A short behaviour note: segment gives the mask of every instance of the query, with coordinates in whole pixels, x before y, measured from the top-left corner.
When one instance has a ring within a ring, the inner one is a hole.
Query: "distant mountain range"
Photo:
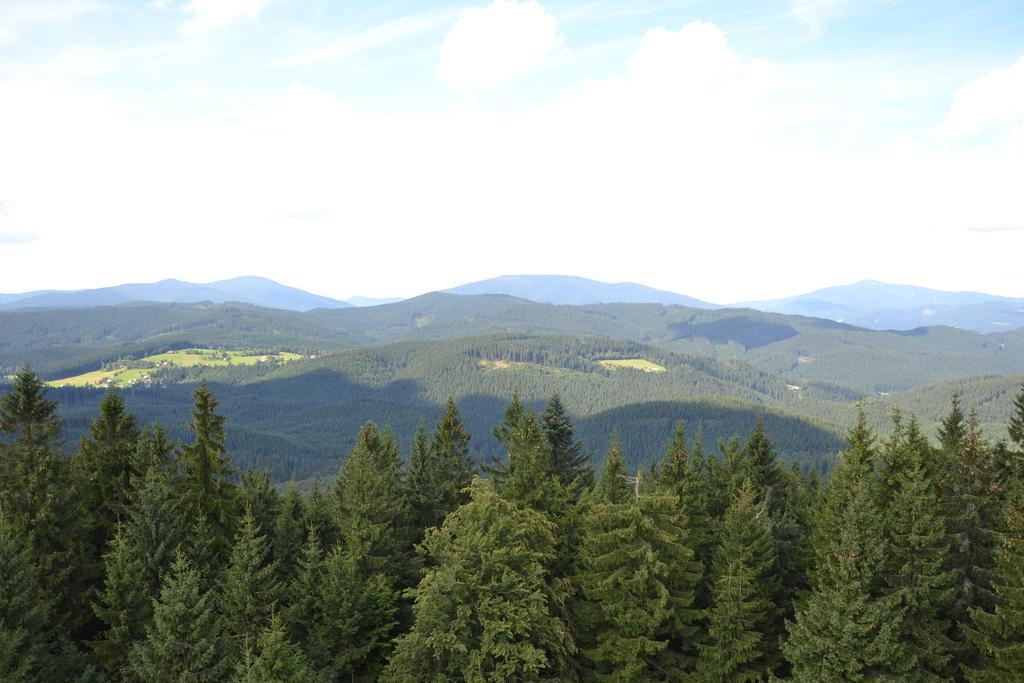
[[[503,294],[542,303],[580,305],[610,303],[655,303],[667,305],[679,305],[697,308],[713,309],[721,306],[680,294],[656,289],[640,284],[627,282],[619,283],[607,283],[580,277],[559,275],[508,275],[458,286],[444,291],[450,293],[466,295],[489,294]]]
[[[566,305],[591,305],[611,303],[653,303],[703,309],[750,308],[765,312],[822,318],[877,330],[909,330],[925,326],[947,326],[987,333],[1024,328],[1024,300],[973,292],[952,292],[866,280],[850,285],[831,287],[781,299],[744,302],[725,306],[635,283],[607,283],[580,277],[560,275],[509,275],[456,286],[445,292],[460,295],[498,294],[543,303]],[[319,308],[363,307],[394,303],[402,299],[357,296],[344,301],[317,295],[260,277],[242,277],[201,284],[173,280],[73,291],[38,291],[19,294],[0,294],[0,311],[29,308],[68,308],[153,302],[158,303],[237,302],[284,310],[303,311]]]
[[[986,333],[1009,330],[1024,327],[1024,299],[1015,299],[975,292],[949,292],[907,285],[899,285],[865,280],[854,284],[825,288],[805,294],[774,300],[746,302],[739,305],[770,312],[826,318],[862,327],[879,330],[889,329],[906,330],[924,326],[942,325]]]
[[[346,308],[354,304],[314,294],[260,277],[247,276],[199,284],[170,279],[152,283],[127,284],[103,288],[68,291],[45,290],[15,294],[0,294],[0,310],[9,310],[31,308],[64,308],[115,305],[144,302],[167,303],[195,303],[207,301],[214,303],[236,302],[286,310],[305,311],[317,308]]]

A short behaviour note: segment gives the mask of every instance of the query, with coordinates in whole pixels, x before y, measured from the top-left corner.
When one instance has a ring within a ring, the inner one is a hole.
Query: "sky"
[[[276,0],[0,0],[0,292],[82,288],[172,278],[201,282],[254,274],[329,296],[406,296],[504,274],[553,273],[645,284],[720,303],[771,298],[864,279],[1024,297],[1024,3],[1017,1],[785,0],[767,2],[501,0],[473,2]]]

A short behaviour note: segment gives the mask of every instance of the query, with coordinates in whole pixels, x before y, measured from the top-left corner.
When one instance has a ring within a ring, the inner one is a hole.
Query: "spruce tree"
[[[195,434],[194,442],[181,448],[179,458],[182,464],[182,479],[181,486],[185,512],[197,528],[201,527],[211,536],[201,542],[208,544],[212,562],[218,564],[225,559],[233,541],[233,518],[237,489],[231,478],[233,474],[225,447],[225,417],[216,413],[217,402],[204,381],[194,393],[194,405],[189,429]]]
[[[621,450],[621,446],[617,432],[613,432],[610,440],[609,449],[594,489],[594,498],[600,502],[616,504],[625,502],[631,497],[632,493],[626,483],[627,476]]]
[[[287,586],[295,576],[298,560],[305,540],[306,530],[304,525],[305,511],[303,500],[296,487],[292,484],[281,498],[277,516],[274,522],[273,547],[273,558],[279,580],[282,586]]]
[[[421,540],[425,529],[439,526],[446,516],[467,500],[466,491],[476,467],[469,455],[469,437],[464,428],[454,399],[449,399],[444,412],[437,425],[432,438],[428,441],[425,427],[421,422],[413,440],[409,472],[406,478],[406,488],[415,542]]]
[[[174,458],[174,447],[167,432],[157,421],[148,428],[142,429],[139,434],[137,450],[132,463],[132,487],[133,493],[137,491],[149,470],[155,468],[171,473],[176,470],[176,464]]]
[[[819,514],[815,536],[815,546],[818,558],[812,589],[805,602],[797,607],[794,621],[787,623],[788,638],[783,645],[783,652],[792,667],[792,678],[797,681],[863,680],[906,677],[918,666],[917,659],[902,640],[904,611],[900,597],[885,590],[886,563],[891,556],[877,495],[874,438],[862,412],[857,426],[850,433],[850,447],[844,454],[844,463],[833,472],[825,502]]]
[[[75,560],[71,551],[80,541],[66,468],[61,455],[61,437],[62,423],[57,412],[57,402],[46,398],[46,386],[31,369],[27,367],[16,374],[11,390],[0,399],[0,432],[9,439],[7,443],[0,442],[0,510],[11,528],[24,530],[44,592],[55,601],[54,618],[71,629],[83,618],[81,604],[69,590],[71,566]]]
[[[1008,431],[1010,438],[1016,445],[1019,451],[1024,452],[1024,384],[1023,382],[1021,388],[1014,400],[1014,411],[1010,419],[1008,427]]]
[[[638,472],[639,498],[627,489],[625,498],[620,498],[622,489],[609,486],[610,498],[601,493],[600,486],[583,515],[579,583],[585,604],[577,610],[584,654],[592,674],[617,680],[657,680],[666,672],[692,668],[692,656],[696,648],[696,612],[693,608],[696,587],[703,571],[688,545],[687,532],[677,497],[656,490],[645,491]],[[613,452],[602,471],[599,483],[611,483],[621,459]]]
[[[771,443],[765,431],[763,418],[758,418],[755,429],[749,438],[744,449],[745,464],[744,462],[745,477],[751,481],[756,494],[764,504],[768,514],[774,517],[780,510],[783,498],[784,475],[778,463]]]
[[[369,576],[363,575],[361,558],[336,546],[324,559],[319,572],[320,584],[315,594],[317,602],[313,610],[314,617],[309,627],[308,652],[321,677],[330,680],[373,679],[383,666],[391,649],[391,643],[397,623],[397,595],[389,576],[378,572]]]
[[[344,547],[360,562],[363,574],[367,576],[375,572],[384,572],[396,583],[404,579],[409,570],[407,513],[403,491],[400,455],[390,432],[380,432],[373,423],[367,423],[361,429],[355,445],[342,466],[335,487],[337,521]]]
[[[10,523],[4,519],[4,509],[0,506],[0,679],[12,682],[46,680],[50,655],[51,623],[53,600],[44,590],[29,547],[23,535],[12,530]]]
[[[105,557],[104,585],[93,606],[95,614],[107,627],[92,644],[96,658],[103,670],[116,677],[126,669],[128,653],[134,644],[146,636],[145,629],[151,618],[153,601],[158,595],[163,578],[171,566],[185,531],[179,515],[176,495],[168,471],[153,467],[146,474],[135,503],[129,507],[127,520],[120,526]]]
[[[180,554],[174,562],[162,585],[159,598],[154,602],[152,623],[147,629],[147,638],[135,645],[129,657],[132,670],[139,679],[156,683],[176,683],[184,680],[201,682],[223,681],[229,670],[225,643],[219,628],[213,592],[202,590],[199,572]]]
[[[78,640],[92,640],[100,628],[90,607],[103,583],[103,555],[107,549],[116,525],[124,518],[132,496],[133,458],[137,448],[139,435],[134,415],[126,412],[123,398],[111,388],[100,402],[100,415],[90,426],[70,464],[75,503],[71,587],[72,610],[80,616],[75,620],[74,633]]]
[[[552,469],[565,488],[580,491],[590,487],[593,481],[593,470],[589,462],[589,456],[583,449],[583,444],[575,439],[574,429],[559,395],[555,393],[547,404],[542,415],[542,429],[549,449]]]
[[[944,420],[940,433],[942,445],[938,453],[939,492],[951,539],[950,565],[956,572],[956,590],[950,613],[956,627],[952,636],[962,646],[952,661],[961,667],[974,668],[980,655],[965,633],[971,627],[971,614],[973,610],[992,612],[996,601],[992,586],[1000,528],[1003,522],[1000,518],[1001,491],[992,450],[982,437],[976,416],[972,413],[965,421],[960,412],[958,400],[954,400],[950,415]]]
[[[314,675],[302,650],[289,639],[279,616],[275,613],[272,617],[268,626],[260,635],[256,645],[257,655],[252,663],[251,673],[252,679],[261,683],[307,683],[314,680]]]
[[[690,544],[703,568],[702,578],[696,593],[696,606],[701,609],[708,607],[712,557],[717,538],[716,528],[707,511],[707,493],[701,472],[701,465],[692,461],[686,445],[685,425],[680,420],[675,426],[672,440],[664,457],[658,466],[656,483],[667,492],[678,497],[689,534]]]
[[[956,573],[949,566],[950,539],[947,533],[947,523],[933,478],[929,474],[930,451],[914,420],[906,429],[897,413],[894,417],[894,431],[882,450],[882,468],[880,475],[884,493],[884,514],[891,553],[886,588],[899,598],[905,611],[902,639],[917,662],[916,676],[921,680],[943,680],[949,677],[950,662],[955,646],[948,636],[951,626],[949,617],[955,591]]]
[[[547,569],[555,555],[554,525],[541,513],[514,504],[497,495],[489,483],[476,478],[471,487],[471,501],[447,517],[440,529],[429,530],[422,546],[432,558],[425,575],[414,593],[415,624],[410,632],[398,638],[395,651],[381,680],[389,681],[430,680],[472,680],[517,681],[559,677],[566,674],[574,647],[568,627],[556,615],[562,612],[566,592],[547,580]]]
[[[241,653],[248,644],[254,644],[267,623],[280,597],[275,568],[270,556],[270,547],[265,536],[261,533],[251,509],[246,508],[242,517],[224,576],[219,601],[219,609],[221,620],[221,631],[228,641],[231,652],[236,656]]]
[[[242,472],[238,508],[242,510],[250,509],[260,533],[267,537],[268,543],[272,546],[274,542],[275,524],[280,503],[280,496],[271,482],[269,471],[250,469]]]
[[[777,616],[779,610],[775,603],[780,583],[776,567],[776,549],[764,501],[753,484],[748,480],[741,486],[730,508],[726,511],[721,542],[715,553],[713,574],[712,603],[707,615],[708,623],[707,639],[701,647],[701,657],[697,665],[700,678],[707,681],[744,681],[765,680],[779,660],[779,627]]]
[[[972,668],[965,671],[968,680],[977,683],[1000,683],[1004,681],[1024,680],[1024,483],[1017,481],[1008,492],[1005,516],[1005,533],[998,551],[994,588],[997,598],[994,610],[990,612],[976,608],[971,611],[973,626],[968,628],[967,635],[980,653],[980,661]]]

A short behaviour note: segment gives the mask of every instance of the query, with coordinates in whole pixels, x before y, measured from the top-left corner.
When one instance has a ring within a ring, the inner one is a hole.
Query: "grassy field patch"
[[[666,372],[666,368],[645,359],[639,358],[634,359],[625,359],[605,360],[597,361],[599,365],[612,370],[617,370],[623,368],[638,370],[645,372],[655,373]]]
[[[302,355],[289,352],[266,354],[253,354],[244,352],[209,349],[186,349],[151,355],[140,359],[109,365],[102,369],[47,382],[50,386],[101,387],[122,387],[140,383],[148,384],[156,372],[165,367],[203,367],[248,366],[266,362],[285,362],[301,359]]]

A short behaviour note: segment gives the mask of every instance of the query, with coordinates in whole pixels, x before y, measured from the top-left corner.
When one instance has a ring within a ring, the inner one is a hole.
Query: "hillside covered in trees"
[[[887,437],[877,435],[862,414],[846,436],[841,457],[829,476],[778,460],[771,431],[762,420],[743,435],[711,444],[680,421],[656,458],[639,467],[614,433],[595,469],[558,395],[535,409],[513,397],[490,432],[498,454],[479,466],[479,439],[466,432],[459,405],[450,399],[430,429],[422,421],[406,444],[383,422],[366,422],[330,482],[305,492],[274,487],[266,471],[238,468],[231,456],[232,425],[207,384],[193,385],[186,439],[176,440],[159,423],[146,427],[114,389],[105,394],[84,435],[65,458],[58,406],[34,371],[22,370],[0,400],[0,678],[6,681],[466,681],[581,680],[658,681],[1020,680],[1024,667],[1024,386],[1015,395],[1002,441],[984,439],[975,412],[954,398],[932,443],[914,417],[893,413]]]
[[[651,460],[670,436],[676,419],[684,419],[710,443],[752,430],[758,419],[766,421],[781,456],[826,470],[835,462],[846,431],[856,423],[859,405],[873,428],[887,435],[894,407],[920,416],[922,430],[933,438],[952,394],[960,392],[978,411],[982,434],[998,439],[1024,364],[1024,336],[1021,331],[986,335],[938,326],[909,331],[873,331],[827,320],[738,309],[703,309],[653,304],[547,305],[500,295],[460,295],[435,293],[388,305],[298,312],[237,304],[144,304],[72,309],[30,309],[0,312],[0,365],[7,382],[27,363],[52,385],[65,423],[68,452],[86,432],[106,387],[73,387],[102,368],[133,367],[154,356],[192,348],[218,349],[234,355],[287,354],[293,362],[156,367],[122,392],[127,406],[147,423],[160,420],[175,438],[182,438],[195,384],[207,380],[232,418],[232,451],[239,466],[268,468],[274,481],[305,480],[332,476],[333,463],[353,446],[360,425],[369,420],[388,422],[401,442],[410,440],[420,419],[437,420],[448,397],[458,400],[466,427],[480,445],[475,457],[485,461],[498,454],[497,445],[483,438],[513,393],[536,410],[554,393],[561,395],[587,453],[600,454],[616,429],[633,464]]]

